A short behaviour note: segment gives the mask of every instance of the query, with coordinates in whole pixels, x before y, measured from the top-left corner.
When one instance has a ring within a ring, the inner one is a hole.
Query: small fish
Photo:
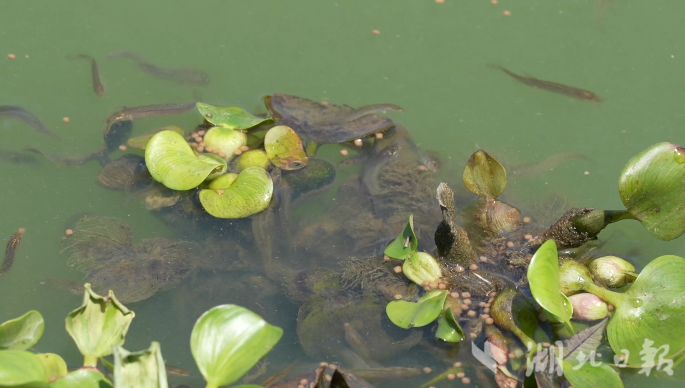
[[[19,228],[10,238],[7,244],[6,249],[4,260],[0,268],[0,276],[1,276],[7,273],[13,264],[16,252],[20,245],[22,240],[22,237],[25,232],[25,228]]]
[[[16,106],[5,105],[0,107],[0,119],[5,118],[17,119],[23,121],[32,127],[39,132],[50,136],[54,138],[59,138],[59,136],[55,134],[43,124],[43,123],[38,117],[24,109]]]
[[[101,157],[106,156],[105,148],[98,150],[86,155],[80,156],[63,156],[45,152],[33,146],[27,146],[23,149],[27,151],[44,156],[46,158],[54,163],[59,165],[74,166],[78,166],[83,165],[93,160],[99,160]]]
[[[560,164],[566,161],[577,159],[587,160],[588,158],[582,154],[570,152],[565,152],[552,155],[540,162],[514,167],[512,168],[511,172],[520,176],[535,176],[546,172],[552,170]]]
[[[91,68],[92,84],[94,92],[100,97],[105,96],[105,88],[101,78],[98,65],[96,60],[92,56],[84,54],[73,56],[67,58],[74,59],[85,59],[89,60],[91,64]]]
[[[530,76],[523,76],[512,72],[500,65],[491,65],[491,67],[500,70],[519,81],[527,85],[540,89],[564,95],[585,101],[596,102],[600,102],[603,100],[594,93],[590,91],[550,81],[540,80]]]
[[[178,376],[186,377],[191,376],[191,373],[187,370],[183,368],[169,365],[165,363],[165,369],[167,373],[171,375]]]
[[[399,144],[393,144],[383,149],[372,157],[363,165],[361,178],[364,185],[368,190],[371,195],[378,194],[381,190],[378,179],[381,169],[398,155],[400,148]]]
[[[205,85],[209,83],[209,77],[207,73],[200,70],[187,68],[173,69],[159,67],[145,61],[136,53],[129,51],[120,51],[118,52],[111,53],[106,57],[111,58],[129,58],[136,62],[139,67],[145,72],[156,77],[181,83],[186,83],[196,85]]]
[[[188,111],[196,106],[196,102],[189,102],[191,103],[171,104],[163,104],[142,106],[138,107],[126,108],[112,114],[107,118],[105,131],[102,133],[106,133],[108,128],[114,123],[121,121],[130,120],[150,118],[178,114]]]
[[[0,149],[0,159],[1,159],[7,162],[18,164],[29,164],[36,163],[36,158],[30,154],[23,152],[16,151],[3,149]]]
[[[282,370],[271,376],[263,381],[262,381],[260,385],[266,388],[268,388],[283,379],[290,371],[296,364],[298,362],[294,362]]]
[[[84,287],[83,282],[65,279],[48,278],[39,282],[39,284],[47,286],[51,288],[67,291],[75,295],[84,295]]]
[[[355,109],[351,112],[341,112],[337,114],[327,115],[323,121],[315,124],[335,124],[351,122],[371,114],[384,114],[390,112],[400,112],[404,110],[399,106],[391,104],[374,104],[361,107],[362,108]]]

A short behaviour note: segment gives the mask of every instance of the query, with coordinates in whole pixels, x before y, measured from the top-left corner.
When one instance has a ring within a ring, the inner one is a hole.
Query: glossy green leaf
[[[414,232],[413,221],[413,216],[411,213],[403,230],[398,237],[385,248],[384,254],[392,258],[404,260],[412,255],[418,249],[418,241]]]
[[[247,145],[247,135],[243,132],[229,128],[219,127],[211,127],[206,133],[203,140],[205,144],[205,149],[211,148],[213,152],[217,154],[224,153],[226,156],[221,156],[226,160],[232,160],[235,156],[235,152],[241,149],[241,147]]]
[[[82,368],[69,373],[63,377],[51,383],[49,388],[105,388],[112,387],[112,383],[108,380],[106,376],[97,370],[89,368]]]
[[[113,353],[114,359],[114,382],[115,388],[167,388],[168,386],[165,365],[158,342],[152,342],[151,346],[145,350],[137,352],[130,352],[119,346],[114,347]]]
[[[102,297],[91,290],[91,285],[86,282],[84,297],[82,306],[68,314],[66,320],[66,329],[75,342],[84,358],[84,366],[95,366],[99,357],[110,355],[114,346],[120,346],[124,344],[126,334],[135,314],[118,301],[111,289],[107,297]]]
[[[629,351],[629,364],[637,366],[642,363],[640,352],[646,344],[653,350],[660,348],[659,357],[672,358],[685,349],[685,333],[682,329],[685,325],[685,259],[677,256],[667,255],[655,259],[644,268],[635,282],[624,294],[610,293],[613,297],[610,302],[615,304],[616,310],[609,322],[607,332],[610,344],[615,353],[620,355],[623,349]],[[592,292],[602,297],[600,293]]]
[[[67,374],[68,373],[67,366],[65,362],[62,357],[56,354],[52,353],[45,353],[41,354],[37,354],[36,356],[41,362],[44,368],[48,381],[53,381]]]
[[[259,316],[251,311],[242,307],[234,305],[222,305],[213,308],[204,313],[195,324],[191,336],[191,350],[199,369],[209,386],[217,387],[230,384],[236,381],[256,364],[262,357],[268,353],[279,340],[283,333],[281,328],[270,325]]]
[[[260,118],[249,114],[239,107],[234,107],[216,106],[200,102],[196,104],[198,110],[207,121],[216,126],[241,130],[251,128],[263,123],[271,122],[274,120],[270,118]]]
[[[223,174],[227,168],[225,161],[211,154],[202,154],[196,155],[184,138],[176,132],[169,130],[165,130],[154,135],[150,140],[145,151],[145,160],[148,169],[153,178],[167,187],[174,190],[188,190],[196,187],[213,173]]]
[[[623,169],[619,182],[619,192],[623,203],[631,214],[640,221],[647,230],[655,237],[661,240],[673,240],[685,232],[685,148],[672,143],[657,143],[632,158]]]
[[[613,388],[622,388],[623,384],[619,374],[607,364],[603,363],[598,366],[593,366],[589,361],[580,366],[572,364],[563,360],[563,371],[564,375],[572,386],[577,387],[590,387]]]
[[[224,189],[208,190],[202,190],[199,195],[200,201],[207,212],[212,215],[219,218],[243,218],[260,212],[267,208],[271,200],[273,192],[273,182],[267,172],[261,167],[253,166],[247,168],[241,172],[228,188]]]
[[[439,338],[448,342],[459,342],[465,338],[464,332],[458,323],[454,318],[453,312],[451,307],[449,307],[443,311],[438,318],[438,327],[436,333],[436,338]]]
[[[0,386],[15,386],[32,383],[46,383],[48,378],[41,362],[35,355],[29,352],[20,350],[2,350],[0,353]]]
[[[534,342],[531,338],[537,326],[538,319],[538,315],[535,309],[527,299],[516,290],[507,286],[499,292],[496,297],[491,306],[491,315],[497,326],[513,333],[526,345],[530,342]]]
[[[226,189],[230,187],[237,178],[239,174],[235,173],[227,173],[213,180],[209,183],[208,188],[212,190],[222,189]]]
[[[264,146],[267,156],[273,165],[284,170],[297,170],[305,167],[308,163],[308,159],[303,147],[301,139],[293,129],[287,126],[282,125],[271,128],[267,133],[264,140]]]
[[[127,146],[132,148],[145,149],[148,143],[153,136],[158,133],[165,130],[169,130],[177,133],[182,136],[186,135],[185,134],[184,130],[177,126],[170,125],[162,128],[159,128],[136,137],[130,138],[127,141]]]
[[[237,167],[240,172],[250,166],[258,166],[267,169],[271,164],[271,163],[265,151],[258,149],[251,150],[242,153],[238,159],[237,163]]]
[[[438,280],[442,275],[442,271],[440,265],[435,258],[434,258],[429,254],[425,252],[416,252],[403,262],[403,274],[413,282],[418,285],[422,285],[426,282],[432,282]]]
[[[556,244],[554,240],[547,240],[536,252],[530,262],[527,272],[527,277],[529,281],[532,295],[539,305],[558,320],[564,323],[571,332],[573,332],[570,323],[570,319],[572,311],[566,304],[567,300],[560,291],[559,265]]]
[[[390,320],[396,325],[405,329],[425,326],[437,319],[443,309],[443,306],[447,296],[447,291],[443,290],[432,290],[425,294],[416,302],[411,302],[400,300],[390,302],[386,307],[386,312]]]
[[[0,324],[0,350],[26,350],[30,348],[39,341],[44,331],[44,321],[42,316],[38,311],[32,310],[18,318],[12,319]]]
[[[472,154],[463,172],[463,182],[470,191],[479,196],[490,199],[494,199],[500,195],[504,190],[506,186],[506,172],[503,166],[495,159],[483,150],[480,150]]]

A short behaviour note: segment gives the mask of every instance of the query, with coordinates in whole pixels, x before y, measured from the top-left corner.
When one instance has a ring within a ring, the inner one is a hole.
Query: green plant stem
[[[85,367],[89,367],[96,368],[97,366],[98,358],[97,356],[89,355],[84,355],[84,361],[83,366]]]
[[[637,219],[626,209],[621,210],[612,210],[604,211],[604,220],[605,226],[609,224],[614,223],[621,220],[628,219]]]
[[[582,285],[582,289],[587,292],[591,293],[599,297],[599,298],[612,305],[615,306],[619,305],[623,297],[623,294],[616,292],[611,291],[597,285],[591,282],[583,282]]]
[[[208,381],[206,385],[206,388],[217,388],[219,387],[218,384],[214,383],[215,382],[210,382]]]

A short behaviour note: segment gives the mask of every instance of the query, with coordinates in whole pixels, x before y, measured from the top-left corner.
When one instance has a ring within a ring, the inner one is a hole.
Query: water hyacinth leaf
[[[506,171],[500,163],[490,155],[482,150],[480,150],[472,154],[463,172],[463,182],[470,191],[481,197],[489,199],[494,199],[500,195],[504,190],[506,186]]]
[[[170,126],[163,127],[146,133],[142,135],[131,138],[129,138],[127,142],[127,146],[132,148],[145,149],[148,143],[153,136],[158,133],[162,131],[167,130],[173,131],[177,133],[182,136],[186,135],[185,134],[184,130],[177,126],[170,125]]]
[[[685,325],[685,259],[677,256],[667,255],[655,259],[644,268],[632,286],[623,294],[611,293],[610,303],[615,304],[616,310],[607,327],[609,343],[616,354],[621,354],[624,349],[630,352],[628,364],[637,366],[642,363],[640,354],[644,346],[653,349],[659,349],[659,357],[672,358],[685,350],[685,333],[682,329]]]
[[[200,102],[199,101],[196,105],[199,112],[202,114],[203,118],[215,126],[233,129],[242,130],[251,128],[263,123],[271,122],[274,120],[270,118],[260,118],[252,115],[246,112],[241,108],[235,107],[216,106]]]
[[[570,317],[573,310],[568,307],[571,303],[566,304],[568,299],[564,298],[560,290],[559,265],[556,244],[554,240],[548,240],[539,248],[531,260],[527,272],[527,276],[529,280],[531,292],[534,298],[542,308],[552,315],[559,321],[564,323],[571,332]]]
[[[112,383],[107,378],[104,374],[95,369],[86,368],[82,368],[72,372],[53,382],[48,386],[51,388],[72,388],[76,387],[83,388],[103,388],[112,387]]]
[[[443,275],[439,264],[436,259],[429,254],[424,252],[414,252],[409,258],[405,260],[402,267],[404,275],[417,285],[422,285],[426,282],[430,283],[437,280]]]
[[[91,285],[86,282],[83,302],[82,306],[68,314],[66,320],[66,330],[75,342],[84,358],[84,366],[96,366],[98,358],[112,354],[113,346],[120,346],[124,344],[126,334],[135,314],[118,301],[111,289],[107,297],[102,297],[91,290]]]
[[[260,212],[267,208],[271,200],[273,192],[273,182],[267,172],[262,167],[252,166],[242,171],[229,187],[225,189],[209,190],[202,190],[199,195],[200,201],[206,211],[214,217],[223,218],[243,218]]]
[[[301,139],[293,129],[287,126],[280,125],[269,129],[264,140],[264,146],[267,156],[273,165],[284,170],[296,170],[305,167],[308,163],[308,159],[303,147]]]
[[[593,366],[589,361],[580,366],[564,361],[562,367],[564,375],[572,386],[577,387],[591,387],[614,388],[621,388],[624,386],[618,373],[606,363],[602,363],[597,366]]]
[[[206,133],[203,140],[205,144],[205,148],[211,148],[213,152],[225,154],[224,160],[230,160],[235,156],[235,152],[241,149],[241,147],[247,145],[247,135],[243,132],[229,128],[219,127],[211,127]]]
[[[0,325],[0,350],[26,350],[30,348],[38,342],[42,335],[44,330],[44,321],[42,316],[38,311],[32,310],[22,316],[5,322]]]
[[[212,190],[221,189],[226,189],[230,187],[239,175],[236,173],[228,173],[223,175],[209,182],[208,188]]]
[[[48,379],[42,364],[40,360],[32,353],[20,350],[4,350],[0,352],[0,386],[16,386],[33,383],[37,384],[42,383],[47,383]]]
[[[438,319],[438,327],[436,333],[436,338],[439,338],[448,342],[459,342],[465,338],[464,332],[458,323],[454,318],[453,312],[451,307],[446,308],[448,309],[443,310]]]
[[[340,143],[360,138],[389,129],[395,126],[392,120],[374,113],[381,113],[391,106],[386,104],[376,105],[379,109],[373,108],[374,106],[355,109],[346,105],[337,105],[329,103],[322,103],[295,96],[283,94],[272,94],[264,98],[265,105],[278,125],[286,125],[290,127],[302,138],[318,144],[325,144]]]
[[[386,307],[386,312],[390,320],[396,325],[406,329],[416,327],[421,327],[427,325],[435,320],[443,310],[443,306],[447,296],[447,291],[443,290],[432,290],[425,294],[416,302],[411,302],[400,300],[390,302]]]
[[[113,353],[114,359],[114,377],[115,387],[167,388],[168,386],[165,365],[158,342],[152,342],[151,346],[145,350],[137,352],[130,352],[120,346],[114,347]]]
[[[41,362],[45,371],[48,381],[53,381],[67,374],[68,372],[67,366],[65,361],[59,355],[52,353],[45,353],[43,354],[37,354],[36,356]]]
[[[213,308],[204,313],[197,321],[192,331],[191,338],[191,351],[201,373],[207,382],[209,386],[215,387],[228,385],[236,381],[256,364],[262,357],[268,353],[279,340],[283,333],[281,328],[270,325],[259,316],[251,311],[242,307],[234,305],[222,305]]]
[[[403,230],[398,237],[385,248],[384,254],[392,258],[404,260],[412,255],[418,249],[418,241],[414,232],[413,221],[413,214],[410,214]]]
[[[265,151],[258,149],[250,150],[241,154],[237,162],[237,168],[239,172],[251,166],[258,166],[267,169],[271,164],[271,163]]]
[[[196,187],[206,179],[211,173],[224,173],[227,168],[225,161],[201,154],[196,156],[194,152],[184,138],[176,132],[169,130],[165,130],[156,134],[151,138],[145,151],[145,160],[148,170],[153,178],[173,190],[188,190]]]
[[[673,143],[659,143],[652,146],[635,156],[627,163],[622,172],[619,181],[619,192],[623,203],[631,214],[642,223],[645,228],[656,238],[666,241],[673,240],[685,232],[685,166],[685,148]]]
[[[538,315],[535,309],[528,300],[515,289],[508,287],[500,291],[493,302],[491,308],[491,315],[494,321],[500,328],[505,329],[515,334],[526,345],[530,342],[534,342],[531,338],[537,326],[538,319]]]

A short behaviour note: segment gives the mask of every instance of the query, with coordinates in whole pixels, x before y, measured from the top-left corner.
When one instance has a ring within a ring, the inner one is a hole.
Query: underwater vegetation
[[[440,163],[416,146],[405,127],[382,115],[402,109],[392,104],[375,104],[359,108],[320,102],[283,94],[273,94],[263,98],[269,117],[257,117],[238,107],[194,104],[204,121],[190,131],[171,125],[130,138],[133,119],[174,113],[188,107],[129,109],[130,114],[108,119],[103,135],[106,146],[90,156],[104,165],[96,180],[104,188],[122,191],[139,200],[184,240],[154,238],[135,243],[131,228],[119,219],[95,216],[83,218],[64,240],[69,264],[81,270],[97,292],[112,296],[98,297],[88,286],[84,303],[95,299],[121,311],[121,323],[133,318],[120,303],[135,303],[168,289],[180,317],[199,316],[208,306],[237,300],[252,309],[261,308],[266,319],[288,321],[301,350],[315,362],[304,375],[286,369],[279,376],[263,382],[264,387],[298,387],[302,380],[319,387],[349,386],[370,387],[385,380],[404,379],[437,386],[455,378],[504,387],[527,386],[622,387],[622,374],[644,367],[645,349],[658,350],[655,373],[667,375],[682,362],[685,340],[678,330],[685,322],[685,259],[672,255],[656,258],[639,272],[619,255],[599,255],[598,235],[607,225],[626,220],[638,220],[653,237],[667,242],[685,233],[685,152],[675,143],[657,143],[630,159],[619,176],[618,192],[626,209],[566,208],[558,201],[550,212],[563,215],[545,226],[530,220],[519,208],[500,199],[507,186],[507,172],[500,162],[482,149],[472,154],[460,176],[466,191],[440,175]],[[247,348],[261,353],[243,364],[233,359],[215,363],[217,353],[203,353],[190,346],[208,387],[230,384],[249,371],[265,353],[262,342]],[[159,368],[159,345],[138,354],[115,348],[114,381],[117,385],[117,358],[146,362],[143,380],[166,387],[166,373]],[[226,343],[235,340],[209,324],[194,331],[191,341]],[[407,365],[405,355],[416,354],[445,368],[428,381],[421,381],[422,365]],[[234,312],[212,309],[197,322],[230,322]],[[321,145],[340,148],[343,159],[338,165],[316,154]],[[79,346],[89,366],[111,353]],[[282,303],[296,307],[297,317],[278,315]],[[109,162],[109,154],[122,145],[128,146],[126,155]],[[256,367],[250,375],[266,375],[267,365]],[[121,346],[126,327],[113,335]],[[600,366],[587,357],[603,354]],[[270,333],[269,348],[281,337]]]

